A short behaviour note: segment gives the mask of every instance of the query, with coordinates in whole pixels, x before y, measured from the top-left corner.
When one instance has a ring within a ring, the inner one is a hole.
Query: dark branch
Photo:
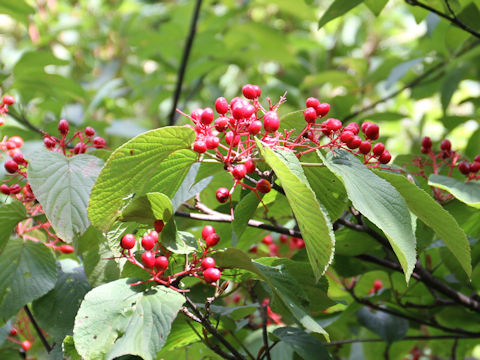
[[[417,340],[422,341],[447,340],[454,339],[462,339],[479,338],[480,335],[434,335],[430,336],[407,336],[401,339],[395,341],[413,341]],[[323,345],[328,346],[336,346],[340,345],[356,343],[379,342],[384,342],[384,340],[380,338],[369,338],[365,339],[351,339],[334,341],[326,343],[323,343]]]
[[[35,126],[26,118],[24,114],[17,113],[14,109],[10,109],[8,115],[14,119],[18,122],[31,130],[40,134],[43,136],[44,132]]]
[[[183,82],[186,70],[188,60],[193,43],[194,38],[196,33],[197,26],[197,22],[199,17],[202,0],[196,0],[196,2],[188,36],[184,49],[181,61],[180,68],[177,74],[177,80],[172,107],[169,117],[169,125],[174,125],[176,117],[176,110],[182,89]]]
[[[267,360],[271,360],[270,350],[268,341],[267,324],[268,320],[267,313],[267,308],[261,304],[260,305],[260,310],[262,318],[262,334],[265,351],[265,355],[267,359]]]
[[[38,335],[41,341],[48,353],[50,353],[52,349],[52,348],[45,337],[41,329],[35,319],[28,306],[29,305],[24,305],[24,310],[30,320]]]

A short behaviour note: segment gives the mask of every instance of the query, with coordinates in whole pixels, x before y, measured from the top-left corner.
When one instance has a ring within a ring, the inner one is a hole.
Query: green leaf
[[[305,308],[304,303],[308,301],[305,292],[299,287],[297,282],[286,270],[284,266],[277,266],[273,267],[264,265],[260,263],[252,261],[245,253],[240,250],[230,248],[230,249],[215,252],[214,257],[218,266],[223,267],[232,267],[247,270],[257,275],[264,281],[265,281],[272,290],[280,299],[284,305],[301,325],[310,330],[324,335],[327,340],[329,339],[328,335],[324,329],[309,315],[310,312]]]
[[[74,320],[81,303],[85,295],[91,288],[87,280],[82,267],[75,260],[68,259],[58,261],[58,277],[54,288],[44,296],[38,299],[33,302],[33,309],[35,316],[41,327],[53,338],[62,340],[66,335],[71,334],[73,330]]]
[[[30,241],[23,242],[20,238],[10,239],[2,254],[2,259],[9,259],[0,262],[0,324],[6,321],[25,305],[49,292],[55,285],[57,278],[57,274],[55,258],[51,250],[43,244]]]
[[[440,175],[432,174],[428,180],[428,185],[436,187],[445,190],[452,194],[454,197],[468,205],[480,209],[480,183],[477,181],[471,181],[466,183],[450,177]]]
[[[388,182],[375,174],[350,153],[344,150],[329,152],[325,158],[321,153],[317,151],[319,155],[330,170],[343,181],[349,197],[355,208],[383,231],[387,237],[402,266],[407,283],[416,263],[416,241],[409,210],[405,201],[398,191]]]
[[[464,77],[468,69],[464,66],[456,66],[450,70],[446,76],[443,82],[441,92],[441,102],[443,111],[446,112],[451,99],[454,93],[457,89],[460,82]]]
[[[333,359],[323,344],[318,339],[302,330],[294,327],[282,327],[274,330],[273,334],[278,337],[282,341],[288,343],[294,350],[298,354],[305,360],[320,360],[327,359],[325,360]]]
[[[408,331],[409,325],[408,320],[380,311],[372,310],[366,307],[362,307],[357,313],[359,322],[371,331],[379,335],[384,340],[389,343],[402,339]]]
[[[97,178],[103,163],[99,158],[85,154],[76,155],[68,158],[59,153],[42,149],[38,151],[30,153],[28,157],[28,180],[35,195],[42,206],[48,219],[58,236],[66,242],[71,242],[75,236],[81,235],[89,226],[89,221],[87,215],[87,205],[91,189]]]
[[[423,62],[424,58],[417,58],[402,63],[394,67],[391,71],[387,79],[386,80],[385,88],[388,89],[397,81],[404,77],[414,66],[419,64]]]
[[[213,178],[213,175],[202,179],[196,183],[195,182],[196,177],[199,172],[201,163],[194,163],[191,167],[184,180],[179,188],[171,200],[173,209],[175,211],[186,201],[190,199],[197,194],[207,187]]]
[[[154,221],[158,219],[164,221],[165,223],[169,221],[173,213],[172,205],[170,199],[164,194],[156,192],[157,193],[148,193],[145,195],[139,197],[135,197],[132,202],[128,204],[122,212],[120,219],[122,221],[133,221],[153,226]]]
[[[198,249],[198,244],[197,240],[191,233],[183,231],[178,231],[176,225],[175,219],[173,217],[165,226],[161,234],[161,242],[166,248],[174,253],[181,254],[189,254]]]
[[[238,240],[244,232],[248,225],[248,221],[252,218],[257,208],[260,201],[256,194],[250,191],[247,195],[244,196],[236,206],[234,210],[234,219],[232,223],[232,245],[235,246]]]
[[[27,216],[25,206],[19,201],[13,201],[9,204],[1,205],[0,208],[0,255],[7,244],[7,243],[14,228],[20,221],[24,220]]]
[[[322,16],[319,21],[318,27],[319,29],[332,20],[343,15],[363,2],[363,0],[334,0],[333,2],[325,12]]]
[[[124,355],[136,355],[146,360],[152,360],[165,343],[173,322],[185,300],[181,294],[165,287],[159,286],[142,291],[130,285],[131,281],[124,279],[118,280],[95,288],[88,293],[81,305],[75,320],[74,337],[75,346],[79,354],[86,360],[95,359],[112,359]]]
[[[28,25],[28,15],[35,13],[35,9],[28,4],[25,0],[18,0],[14,1],[4,1],[0,2],[0,14],[6,14],[19,21],[20,21],[26,25]]]
[[[435,231],[435,232],[443,241],[451,252],[456,258],[468,276],[470,277],[472,272],[470,247],[465,233],[460,227],[454,217],[423,190],[409,181],[403,176],[386,172],[376,171],[375,173],[386,180],[396,188],[398,192],[402,195],[411,211],[421,220]]]
[[[290,151],[280,150],[273,151],[267,147],[264,148],[258,140],[256,141],[261,153],[268,165],[272,168],[279,179],[285,192],[286,196],[298,223],[301,232],[306,245],[308,257],[317,281],[326,270],[333,259],[335,240],[332,229],[332,225],[327,212],[321,204],[316,200],[315,194],[311,188],[300,164],[294,153]]]
[[[365,1],[365,5],[377,16],[379,15],[385,6],[387,4],[388,0],[363,0]]]
[[[75,347],[74,341],[72,336],[66,336],[62,344],[62,347],[63,353],[68,360],[82,360],[82,358],[78,353]]]
[[[113,152],[100,174],[91,194],[88,211],[89,217],[93,225],[103,230],[108,230],[119,215],[126,197],[145,195],[148,192],[160,192],[169,197],[173,196],[182,183],[192,164],[197,160],[198,156],[190,147],[195,139],[195,134],[192,129],[185,127],[166,127],[149,131],[134,138]]]

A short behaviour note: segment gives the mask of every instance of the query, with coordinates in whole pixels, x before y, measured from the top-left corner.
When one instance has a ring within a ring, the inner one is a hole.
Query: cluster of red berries
[[[120,244],[122,248],[122,255],[133,264],[143,269],[149,273],[151,277],[148,281],[154,281],[181,292],[187,292],[190,290],[180,290],[173,284],[178,284],[181,279],[188,276],[200,278],[211,284],[217,283],[221,276],[221,270],[215,266],[215,260],[211,257],[207,255],[213,251],[212,248],[220,242],[220,237],[215,231],[214,227],[207,225],[202,229],[202,238],[205,243],[200,243],[200,255],[193,253],[190,262],[186,263],[183,271],[174,274],[166,275],[166,271],[168,270],[172,253],[163,246],[159,240],[159,234],[163,231],[164,223],[162,220],[156,220],[154,224],[154,229],[142,236],[140,243],[143,250],[140,262],[135,257],[135,249],[137,242],[135,235],[131,234],[125,234],[122,238]],[[145,281],[133,284],[135,285]]]
[[[369,294],[376,294],[383,288],[383,284],[381,280],[375,280],[373,284],[371,289],[369,290]]]
[[[5,162],[4,167],[7,172],[11,174],[15,174],[19,175],[22,179],[26,178],[26,172],[27,162],[24,158],[22,153],[20,149],[23,146],[24,142],[22,138],[18,136],[14,136],[9,138],[5,137],[0,143],[0,150],[11,157],[10,159]],[[5,183],[0,185],[0,191],[6,195],[13,194],[17,194],[22,191],[22,187],[17,183],[9,185]],[[30,188],[24,188],[24,191],[27,196],[33,195]]]
[[[15,99],[11,96],[10,96],[7,95],[2,98],[2,101],[0,105],[0,116],[5,114],[8,113],[8,106],[12,105],[15,103]],[[2,125],[4,124],[4,120],[0,117],[0,125]]]
[[[277,112],[280,105],[286,101],[285,95],[281,97],[278,103],[274,104],[267,97],[268,107],[264,108],[259,101],[262,92],[260,86],[248,84],[241,89],[244,98],[236,97],[229,102],[223,97],[216,98],[215,109],[218,114],[217,119],[212,108],[196,109],[189,115],[181,113],[192,121],[194,125],[187,125],[194,129],[197,137],[192,146],[202,161],[206,156],[224,164],[224,168],[231,173],[234,183],[231,189],[224,187],[219,188],[216,193],[217,200],[221,203],[227,202],[238,185],[258,193],[267,194],[271,189],[271,184],[257,168],[256,163],[259,154],[254,137],[259,137],[265,146],[292,150],[299,159],[303,154],[322,148],[344,148],[364,157],[364,162],[375,166],[388,163],[392,158],[382,143],[371,144],[379,138],[379,125],[364,121],[361,127],[355,122],[343,127],[340,120],[330,118],[317,125],[317,120],[325,117],[330,112],[330,105],[312,97],[306,99],[306,108],[303,112],[306,125],[299,135],[293,136],[295,129],[284,129],[279,132],[280,120]],[[255,180],[247,174],[257,174],[261,179]],[[321,136],[329,137],[327,142],[320,143]],[[364,140],[359,135],[360,129],[364,135]],[[245,179],[253,184],[246,184]],[[370,160],[377,160],[372,164]]]
[[[67,120],[60,120],[58,124],[58,130],[61,136],[59,139],[46,133],[44,139],[44,144],[47,149],[63,153],[66,156],[70,156],[85,153],[88,148],[92,148],[101,149],[106,147],[106,142],[104,138],[100,137],[94,137],[96,131],[91,127],[87,127],[82,131],[76,131],[70,139],[66,139],[69,132],[69,124]],[[79,140],[74,146],[73,143],[77,139]]]
[[[12,326],[8,334],[7,340],[20,346],[19,351],[23,353],[27,352],[31,347],[34,340],[29,328],[31,325],[30,319],[21,311],[17,316],[16,326]],[[19,338],[24,338],[24,341],[20,340]]]
[[[268,252],[269,256],[273,256],[278,257],[284,252],[281,247],[287,245],[288,247],[288,252],[284,255],[290,258],[293,253],[293,251],[298,250],[305,248],[305,243],[303,239],[295,237],[290,237],[284,234],[280,234],[279,241],[280,245],[275,241],[271,234],[267,234],[269,235],[264,236],[261,243],[268,247]],[[250,246],[249,253],[257,253],[259,249],[257,244]]]

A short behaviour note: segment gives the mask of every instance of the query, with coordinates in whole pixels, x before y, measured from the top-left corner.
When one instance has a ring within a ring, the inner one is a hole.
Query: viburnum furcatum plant
[[[18,137],[4,137],[1,143],[6,174],[0,188],[6,199],[0,207],[0,249],[2,257],[12,259],[12,266],[0,265],[0,290],[0,313],[8,344],[31,358],[42,358],[42,346],[53,358],[110,359],[134,356],[146,359],[174,359],[186,348],[195,358],[252,359],[347,358],[353,349],[350,344],[351,329],[363,339],[378,335],[384,350],[407,356],[426,353],[430,339],[480,337],[474,329],[460,329],[442,320],[443,311],[460,311],[477,316],[480,311],[476,282],[468,283],[478,261],[472,261],[470,236],[478,230],[474,217],[480,206],[477,158],[467,160],[444,139],[438,153],[429,137],[423,139],[421,153],[394,160],[386,148],[379,124],[368,121],[346,124],[329,116],[330,105],[313,97],[307,98],[303,110],[281,115],[286,94],[276,102],[263,98],[260,86],[247,84],[242,89],[242,97],[216,99],[211,106],[183,114],[190,124],[152,130],[136,136],[109,154],[105,141],[90,127],[73,132],[65,119],[58,122],[58,136],[42,133],[43,147],[22,151],[28,144]],[[5,96],[1,108],[4,115],[15,100]],[[459,223],[458,214],[471,216]],[[404,340],[412,342],[402,349]]]

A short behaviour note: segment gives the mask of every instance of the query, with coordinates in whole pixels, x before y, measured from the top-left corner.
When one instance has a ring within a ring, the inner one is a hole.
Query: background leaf
[[[320,19],[318,25],[319,29],[332,20],[338,17],[343,15],[364,1],[362,0],[334,0],[333,2],[325,12]]]
[[[274,330],[273,334],[291,346],[297,354],[301,356],[305,360],[328,360],[332,358],[323,344],[315,337],[297,328],[291,327],[282,327]]]
[[[357,313],[359,322],[373,332],[379,335],[384,341],[391,343],[404,337],[408,330],[409,326],[408,320],[394,316],[385,312],[372,310],[366,307],[362,307]]]
[[[432,174],[428,180],[428,185],[436,187],[445,190],[452,194],[454,197],[470,206],[480,209],[480,183],[477,181],[471,181],[466,183],[458,180],[454,178],[440,175]]]
[[[0,254],[1,254],[7,243],[11,235],[14,228],[20,221],[24,220],[27,216],[25,206],[19,201],[14,201],[9,204],[5,204],[0,206]]]

